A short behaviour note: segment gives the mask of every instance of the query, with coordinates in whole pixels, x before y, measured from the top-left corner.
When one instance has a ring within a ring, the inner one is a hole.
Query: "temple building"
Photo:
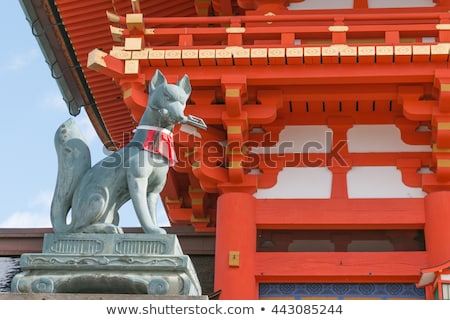
[[[178,161],[171,169],[161,198],[173,230],[188,230],[199,239],[203,236],[214,239],[213,257],[209,269],[214,278],[211,290],[221,299],[450,299],[450,71],[448,66],[450,47],[450,0],[180,0],[174,1],[152,0],[20,0],[23,9],[71,114],[75,116],[84,108],[104,145],[111,150],[117,150],[129,142],[147,103],[147,85],[158,68],[172,84],[188,74],[193,92],[185,112],[203,118],[208,127],[205,131],[179,124],[173,131]]]

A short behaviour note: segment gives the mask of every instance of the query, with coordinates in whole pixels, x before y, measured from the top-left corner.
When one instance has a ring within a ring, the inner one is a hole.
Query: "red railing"
[[[446,12],[436,12],[410,13],[404,13],[324,14],[303,14],[235,16],[201,17],[143,17],[143,24],[145,28],[144,36],[148,47],[166,49],[175,48],[222,48],[227,46],[268,47],[327,44],[375,44],[430,43],[450,42],[450,14]],[[135,34],[135,30],[128,30],[126,17],[109,14],[110,21],[118,23],[123,29],[115,29],[125,37],[131,37]]]

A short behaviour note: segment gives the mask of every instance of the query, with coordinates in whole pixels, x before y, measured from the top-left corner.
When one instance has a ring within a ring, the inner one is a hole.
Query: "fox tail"
[[[70,223],[67,223],[67,218],[72,205],[72,199],[75,191],[80,181],[84,175],[91,167],[91,156],[89,148],[74,119],[69,119],[60,125],[55,134],[54,140],[58,163],[58,169],[56,185],[51,205],[51,222],[55,233],[62,232],[70,232]]]

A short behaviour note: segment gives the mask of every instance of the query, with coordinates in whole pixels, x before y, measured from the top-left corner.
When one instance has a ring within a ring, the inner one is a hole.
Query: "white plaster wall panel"
[[[403,142],[401,138],[401,131],[394,125],[356,125],[348,130],[347,135],[349,152],[359,153],[368,152],[431,152],[431,145],[410,145]]]
[[[450,274],[441,274],[441,280],[450,281]]]
[[[414,188],[406,186],[402,181],[402,176],[400,171],[396,167],[390,166],[368,166],[366,167],[353,167],[347,174],[347,189],[349,198],[422,198],[426,195],[421,188]]]
[[[332,130],[326,126],[286,126],[280,133],[278,142],[273,147],[255,147],[251,149],[251,152],[259,154],[269,154],[292,153],[303,153],[307,152],[312,153],[325,153],[331,151],[331,144]]]
[[[287,9],[291,10],[310,10],[333,9],[349,9],[353,8],[353,0],[305,0],[301,2],[291,2]],[[435,3],[431,0],[368,0],[368,8],[390,8],[413,7],[434,7]]]
[[[301,2],[291,2],[287,9],[291,10],[305,10],[328,9],[349,9],[353,8],[353,0],[305,0]]]
[[[279,172],[276,185],[271,188],[265,189],[259,189],[254,195],[255,198],[260,199],[329,199],[331,195],[332,177],[331,171],[323,167],[316,167],[314,168],[284,168]]]
[[[368,4],[369,8],[392,8],[413,7],[434,7],[435,3],[431,0],[368,0]]]

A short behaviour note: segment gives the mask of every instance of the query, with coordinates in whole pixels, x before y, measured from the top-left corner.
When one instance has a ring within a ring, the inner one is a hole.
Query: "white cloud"
[[[47,191],[41,191],[30,199],[26,205],[26,209],[20,209],[12,213],[3,220],[0,224],[0,228],[28,228],[51,227],[50,214],[50,207],[52,199],[53,192]]]
[[[38,212],[22,211],[18,211],[13,213],[8,217],[0,224],[0,228],[42,228],[51,227],[50,217],[49,212]]]
[[[18,70],[22,68],[27,65],[25,58],[24,60],[23,56],[14,56],[8,64],[7,67],[7,69],[12,70]]]
[[[44,110],[53,112],[54,111],[67,113],[68,109],[66,104],[60,92],[58,91],[54,91],[56,92],[48,92],[45,94],[43,96],[39,101],[38,107]]]
[[[31,207],[50,208],[53,195],[53,192],[49,191],[41,191],[34,197],[30,200],[29,206]]]
[[[0,228],[51,228],[50,211],[51,203],[53,196],[53,191],[40,191],[28,201],[25,209],[20,209],[7,216],[0,224]],[[136,227],[140,226],[133,207],[131,201],[128,201],[123,207],[119,209],[120,221],[120,226],[125,227]],[[161,226],[171,226],[160,198],[158,198],[157,217],[158,224]]]
[[[90,120],[86,114],[85,111],[78,116],[75,119],[87,143],[90,144],[100,142],[100,140]]]
[[[13,54],[9,60],[6,65],[6,68],[11,71],[15,71],[20,70],[26,67],[34,62],[37,58],[41,56],[40,52],[36,49],[32,49],[25,53],[17,53]]]
[[[28,209],[30,210],[19,210],[6,217],[6,219],[0,223],[0,228],[51,228],[50,209],[51,198],[52,194],[48,193],[41,193],[30,201],[30,205],[35,202],[36,206],[36,210]],[[125,227],[139,227],[140,225],[136,217],[131,201],[129,201],[119,210],[120,218],[120,226]],[[160,200],[158,202],[157,215],[157,221],[160,226],[170,226],[170,223]]]

